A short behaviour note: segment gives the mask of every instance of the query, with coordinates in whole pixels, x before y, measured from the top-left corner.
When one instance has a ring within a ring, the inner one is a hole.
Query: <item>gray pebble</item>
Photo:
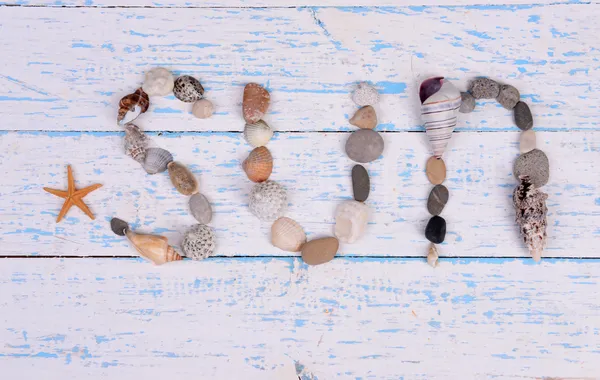
[[[521,130],[525,131],[531,129],[533,126],[533,118],[530,109],[526,103],[519,101],[514,108],[514,119],[515,123]]]
[[[471,82],[469,90],[475,99],[493,99],[497,97],[499,93],[500,89],[500,85],[496,82],[488,78],[477,78]]]
[[[497,102],[501,104],[505,109],[512,110],[519,101],[520,99],[520,94],[518,90],[514,87],[510,85],[502,85],[500,88],[500,92],[496,98]]]
[[[128,223],[118,218],[112,218],[110,224],[111,230],[116,234],[120,236],[125,236],[125,231],[129,229],[129,227]]]
[[[466,92],[461,92],[461,104],[459,110],[460,113],[469,113],[473,111],[476,105],[476,103],[475,99],[470,93]]]
[[[211,222],[212,216],[212,209],[210,203],[204,195],[200,193],[196,193],[189,198],[189,205],[192,216],[201,224],[207,224]]]
[[[361,165],[355,165],[352,170],[352,179],[354,198],[357,201],[363,202],[367,200],[370,192],[370,181],[368,173],[366,169]]]
[[[368,129],[361,129],[352,133],[346,142],[345,149],[349,158],[356,162],[365,163],[376,160],[382,154],[384,147],[384,141],[380,134],[375,131]]]
[[[431,191],[428,198],[427,204],[427,208],[431,215],[439,215],[442,211],[447,203],[449,198],[449,194],[448,190],[445,186],[441,185],[436,185]]]
[[[515,178],[518,180],[520,176],[525,175],[529,176],[530,180],[537,189],[547,184],[549,177],[549,162],[545,153],[537,148],[531,151],[521,155],[516,159],[513,170]]]

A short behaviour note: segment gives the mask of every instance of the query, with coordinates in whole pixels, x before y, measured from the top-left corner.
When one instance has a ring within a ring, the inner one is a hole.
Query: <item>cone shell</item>
[[[457,88],[450,82],[442,78],[433,78],[426,81],[421,85],[420,94],[422,102],[421,111],[421,116],[425,127],[426,133],[433,150],[434,156],[441,157],[444,152],[456,126],[458,112],[461,102],[461,95]]]
[[[136,125],[130,124],[125,125],[125,131],[124,146],[126,154],[131,157],[136,161],[140,163],[144,163],[146,156],[146,151],[148,143],[148,140],[146,136]]]
[[[137,118],[140,114],[144,113],[148,110],[149,104],[149,99],[148,95],[144,92],[142,88],[139,88],[135,93],[127,95],[120,100],[117,121],[119,125],[124,125],[132,121]]]
[[[260,147],[266,145],[273,136],[273,132],[267,123],[262,120],[260,120],[255,123],[251,124],[246,124],[244,130],[244,137],[249,144],[254,147]]]
[[[168,164],[173,161],[173,157],[170,152],[164,149],[160,148],[148,148],[146,152],[146,157],[142,166],[148,174],[155,174],[163,172],[167,169]]]
[[[306,235],[302,228],[298,223],[291,219],[286,217],[281,217],[274,222],[271,228],[271,241],[274,246],[285,251],[293,252],[297,252],[301,250],[302,246],[306,241]]]
[[[167,165],[169,174],[171,181],[174,186],[181,194],[186,195],[191,195],[198,192],[198,184],[195,177],[189,170],[186,166],[178,162],[173,161]]]
[[[150,235],[138,234],[128,229],[124,231],[128,239],[133,245],[140,255],[158,265],[173,261],[182,260],[182,258],[172,247],[168,245],[168,241],[166,237],[154,235]]]
[[[263,182],[267,180],[272,173],[273,165],[273,159],[271,153],[266,147],[262,146],[254,149],[249,155],[247,159],[241,164],[249,179],[254,182]]]

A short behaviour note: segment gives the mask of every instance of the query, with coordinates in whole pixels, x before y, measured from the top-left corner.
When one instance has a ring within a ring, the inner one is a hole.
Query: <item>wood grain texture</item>
[[[178,245],[185,230],[195,222],[188,209],[187,199],[174,189],[166,173],[150,176],[134,161],[123,153],[121,133],[5,133],[0,136],[0,171],[4,179],[0,185],[0,234],[3,255],[59,255],[74,256],[101,255],[136,255],[125,240],[109,231],[109,221],[114,215],[130,222],[134,228],[167,236],[174,245]],[[527,256],[515,225],[512,192],[516,184],[512,174],[512,165],[518,153],[518,132],[467,133],[455,133],[445,158],[448,170],[446,185],[450,191],[450,202],[442,214],[448,223],[448,234],[440,253],[452,256]],[[372,211],[371,220],[365,237],[355,244],[341,246],[340,255],[423,256],[427,246],[423,231],[429,215],[426,209],[426,199],[431,188],[424,172],[430,148],[423,133],[384,133],[386,148],[381,159],[366,165],[371,175],[372,189],[368,204]],[[289,255],[271,246],[269,238],[270,223],[262,223],[248,211],[247,202],[252,185],[239,166],[250,150],[240,133],[187,134],[152,135],[153,142],[174,153],[175,159],[189,166],[199,179],[201,192],[213,203],[214,217],[211,224],[216,230],[218,241],[217,255]],[[599,172],[595,166],[600,150],[600,132],[540,132],[537,145],[549,155],[551,170],[550,183],[542,189],[549,194],[548,241],[547,257],[596,257],[600,233]],[[348,133],[287,133],[278,135],[268,144],[276,162],[272,178],[287,187],[289,204],[287,215],[303,225],[310,238],[332,234],[335,206],[352,197],[350,173],[354,163],[345,156],[344,147]],[[72,164],[78,187],[101,182],[103,187],[85,198],[98,219],[93,222],[75,208],[60,225],[54,223],[62,201],[42,191],[42,186],[61,188],[66,185],[66,164]]]
[[[2,313],[3,327],[0,331],[0,371],[12,373],[11,380],[38,378],[61,379],[74,377],[124,379],[168,376],[179,379],[276,379],[266,370],[285,362],[297,361],[319,379],[344,379],[555,378],[595,378],[600,371],[599,321],[598,309],[600,261],[548,260],[537,266],[521,260],[448,260],[433,270],[423,260],[339,259],[320,267],[307,267],[297,259],[254,259],[212,259],[202,262],[180,262],[157,267],[132,259],[31,260],[6,258],[0,268],[0,305],[10,311]]]
[[[349,129],[348,119],[356,109],[349,97],[356,81],[368,80],[377,86],[383,95],[377,110],[382,130],[421,130],[416,92],[419,82],[430,75],[444,74],[465,90],[469,78],[483,74],[515,85],[532,108],[538,130],[597,130],[600,87],[598,80],[600,52],[596,45],[599,30],[600,4],[539,6],[307,8],[207,9],[122,9],[5,7],[0,9],[1,28],[20,38],[3,39],[0,43],[4,66],[0,79],[1,130],[120,131],[114,122],[118,100],[142,84],[145,71],[154,66],[166,66],[177,74],[191,74],[201,79],[207,90],[207,97],[216,104],[217,114],[209,120],[199,121],[190,114],[190,107],[171,97],[152,100],[151,110],[139,121],[144,129],[160,131],[228,131],[240,129],[242,124],[240,106],[243,85],[251,81],[263,83],[271,90],[273,103],[267,119],[280,131],[336,131]],[[475,113],[461,118],[458,130],[515,131],[510,112],[487,100]]]

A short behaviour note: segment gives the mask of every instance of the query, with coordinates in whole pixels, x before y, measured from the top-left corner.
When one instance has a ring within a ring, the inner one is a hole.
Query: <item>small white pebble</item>
[[[379,100],[379,93],[374,87],[369,84],[365,82],[358,83],[358,85],[352,96],[352,100],[358,105],[362,107],[363,106],[372,105],[376,104]]]
[[[214,111],[214,105],[207,99],[202,99],[197,101],[193,104],[192,111],[193,115],[198,118],[203,119],[208,118],[213,115]]]
[[[169,94],[173,91],[174,83],[174,78],[171,72],[164,68],[160,67],[156,67],[148,71],[145,76],[145,80],[141,88],[150,96],[165,96]]]

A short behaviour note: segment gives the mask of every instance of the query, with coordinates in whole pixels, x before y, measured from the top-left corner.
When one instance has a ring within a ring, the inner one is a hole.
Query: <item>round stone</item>
[[[210,203],[204,195],[200,193],[196,193],[190,197],[189,202],[189,207],[192,215],[198,222],[202,224],[207,224],[211,222],[212,216],[212,209]]]
[[[356,162],[365,163],[373,161],[380,157],[384,149],[384,141],[380,134],[375,131],[368,129],[361,129],[352,133],[346,142],[345,149],[349,158]]]
[[[156,67],[148,71],[145,75],[145,80],[143,84],[142,89],[150,96],[165,96],[169,94],[173,91],[174,85],[174,78],[171,72],[164,68],[160,67]]]
[[[534,149],[521,155],[516,159],[513,170],[515,179],[520,179],[521,176],[528,176],[532,184],[537,188],[544,186],[549,181],[549,162],[548,158],[544,152],[538,149]]]
[[[530,130],[524,131],[521,133],[520,138],[520,152],[521,154],[529,152],[536,148],[536,136],[535,132],[531,129]]]
[[[215,241],[215,236],[211,228],[202,224],[198,224],[191,227],[184,235],[181,247],[186,257],[196,260],[202,260],[212,255],[215,249],[216,244]]]
[[[374,129],[377,125],[377,118],[375,110],[372,106],[365,106],[356,111],[355,115],[349,120],[349,123],[360,128],[365,129]]]
[[[426,238],[431,242],[436,244],[440,244],[444,241],[446,232],[446,223],[445,219],[439,216],[433,216],[429,221],[426,227],[425,234]]]
[[[470,86],[469,91],[475,99],[493,99],[497,97],[499,93],[500,89],[500,85],[496,82],[488,78],[477,78],[471,82]]]
[[[431,215],[439,215],[442,211],[447,203],[449,198],[449,192],[447,188],[443,185],[436,185],[431,191],[428,198],[427,204],[427,208]]]
[[[301,252],[302,258],[305,263],[309,265],[319,265],[331,261],[335,256],[339,247],[339,242],[337,238],[331,237],[326,238],[316,239],[303,244]]]
[[[476,105],[476,101],[475,99],[470,93],[466,92],[461,92],[461,106],[460,104],[459,112],[464,113],[469,113],[473,111]]]
[[[531,129],[533,126],[533,119],[532,114],[529,107],[525,102],[519,101],[514,108],[514,117],[515,123],[520,129],[525,131]]]
[[[446,177],[446,167],[444,162],[442,158],[438,158],[433,156],[429,158],[426,164],[426,173],[429,180],[431,184],[437,185],[442,184]]]
[[[177,78],[174,83],[173,93],[176,98],[184,102],[191,103],[197,101],[201,99],[204,93],[204,89],[200,82],[196,79],[188,75],[184,75]]]
[[[352,96],[352,100],[358,105],[362,107],[362,106],[373,105],[377,103],[379,99],[379,93],[374,87],[369,84],[365,82],[359,83]]]
[[[370,192],[370,179],[367,170],[361,165],[355,165],[352,170],[352,179],[354,199],[357,201],[363,202],[367,200]]]
[[[499,93],[496,98],[497,102],[501,104],[505,109],[512,110],[519,101],[520,99],[520,94],[518,90],[514,87],[510,85],[501,85]]]
[[[207,99],[202,99],[195,102],[192,108],[192,114],[198,118],[203,119],[208,118],[213,115],[214,111],[214,105]]]

